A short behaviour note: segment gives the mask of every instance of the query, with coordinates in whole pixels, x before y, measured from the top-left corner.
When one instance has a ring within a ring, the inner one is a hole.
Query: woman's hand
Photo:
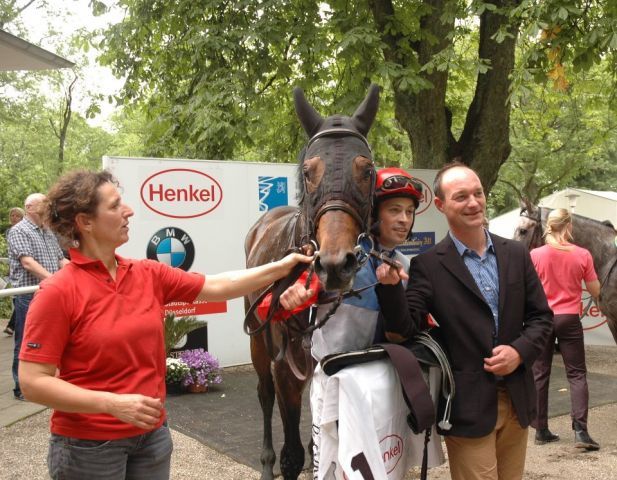
[[[315,257],[312,255],[306,255],[298,253],[291,253],[284,257],[278,262],[281,266],[283,270],[283,274],[280,276],[284,276],[290,273],[293,268],[299,263],[311,263]]]
[[[158,423],[162,414],[163,408],[163,402],[159,399],[137,394],[110,394],[108,402],[108,407],[106,412],[124,422],[145,430],[152,430]]]
[[[399,268],[395,268],[384,263],[378,266],[376,270],[376,275],[377,279],[381,284],[388,285],[396,285],[402,280],[406,281],[410,278],[401,264],[397,262]]]

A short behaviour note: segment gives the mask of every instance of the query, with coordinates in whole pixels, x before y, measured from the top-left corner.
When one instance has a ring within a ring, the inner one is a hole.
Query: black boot
[[[547,428],[543,428],[541,429],[537,429],[535,435],[535,445],[542,445],[547,443],[554,442],[559,440],[559,435],[553,433]]]
[[[576,422],[573,422],[573,426],[575,433],[575,447],[591,451],[600,450],[600,445],[591,438],[588,433],[586,429]]]

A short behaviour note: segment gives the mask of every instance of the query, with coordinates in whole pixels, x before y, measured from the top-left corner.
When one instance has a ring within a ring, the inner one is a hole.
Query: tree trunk
[[[438,168],[448,161],[448,153],[451,149],[448,122],[445,106],[445,98],[448,76],[448,71],[434,71],[430,74],[422,73],[422,77],[433,85],[433,88],[414,93],[400,88],[397,81],[392,82],[395,96],[395,112],[396,118],[409,137],[413,154],[414,168]],[[429,0],[424,3],[430,7],[430,12],[420,19],[424,39],[410,44],[414,52],[400,47],[407,42],[400,35],[382,34],[382,38],[388,47],[384,51],[385,60],[400,64],[404,68],[425,64],[437,53],[449,46],[450,42],[446,37],[453,28],[453,21],[443,24],[439,18],[449,0]],[[394,8],[390,0],[371,0],[370,4],[374,18],[380,32],[390,32],[389,24],[394,16]],[[433,41],[426,40],[429,36]]]
[[[508,100],[511,74],[514,66],[517,35],[519,24],[511,21],[504,15],[487,10],[480,16],[479,58],[488,62],[490,69],[485,73],[478,74],[474,98],[468,110],[464,129],[459,140],[462,161],[477,171],[488,194],[496,180],[500,167],[507,159],[511,151],[509,139],[511,105]],[[492,2],[499,8],[509,9],[518,4],[518,0],[500,0]],[[504,25],[509,34],[500,44],[493,38]]]
[[[510,105],[508,99],[510,82],[509,77],[513,68],[518,24],[508,23],[509,19],[496,11],[486,11],[480,16],[479,58],[489,63],[489,71],[478,75],[473,101],[469,107],[463,132],[457,142],[451,131],[451,116],[445,102],[448,76],[448,71],[421,74],[433,87],[415,93],[400,89],[397,81],[393,82],[396,118],[407,133],[411,143],[414,168],[438,168],[455,158],[474,168],[478,173],[488,194],[496,180],[499,169],[509,156],[511,148],[509,140]],[[410,43],[415,54],[400,46],[405,44],[403,37],[389,33],[389,24],[394,16],[394,9],[391,0],[370,0],[369,3],[377,26],[387,47],[384,51],[385,58],[402,66],[425,65],[434,55],[450,45],[450,41],[447,37],[454,27],[453,20],[443,24],[441,16],[451,2],[447,0],[428,0],[422,3],[430,8],[420,20],[421,39]],[[511,35],[498,44],[493,37],[502,25],[508,25],[507,32]],[[493,0],[498,10],[504,7],[507,11],[521,0]]]

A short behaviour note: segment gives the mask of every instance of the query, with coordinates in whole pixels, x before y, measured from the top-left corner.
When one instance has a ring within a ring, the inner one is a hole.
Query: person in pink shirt
[[[575,446],[587,450],[597,450],[601,446],[590,437],[587,430],[588,404],[589,395],[586,374],[584,336],[579,314],[583,280],[588,291],[596,301],[601,290],[590,252],[569,242],[572,240],[572,217],[566,209],[555,209],[548,215],[545,233],[546,245],[531,251],[531,257],[546,294],[550,306],[554,314],[553,331],[543,352],[533,365],[534,378],[537,391],[537,418],[534,425],[536,429],[535,443],[539,445],[559,440],[559,436],[551,432],[548,427],[548,392],[555,338],[557,338],[565,366],[571,394],[571,408],[572,426],[575,433]]]

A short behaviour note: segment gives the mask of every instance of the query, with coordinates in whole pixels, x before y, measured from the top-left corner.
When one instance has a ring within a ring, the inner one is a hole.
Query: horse
[[[599,301],[599,308],[607,318],[607,323],[614,339],[617,344],[617,237],[615,229],[601,222],[572,213],[573,231],[572,229],[573,243],[590,251],[593,259],[595,269],[601,284],[601,289]],[[515,230],[513,238],[523,242],[529,250],[544,245],[543,235],[547,217],[551,209],[528,204],[521,207],[519,223]]]
[[[343,292],[351,288],[361,260],[359,252],[361,238],[369,233],[374,183],[376,174],[370,147],[366,138],[377,112],[379,100],[379,87],[373,84],[352,116],[334,115],[324,119],[307,101],[302,90],[295,87],[293,94],[296,113],[309,139],[299,156],[298,182],[300,191],[298,207],[277,207],[265,213],[250,229],[245,240],[246,266],[252,267],[279,259],[290,250],[315,251],[315,257],[311,267],[326,291]],[[300,436],[300,422],[302,393],[310,378],[315,366],[306,341],[309,316],[308,310],[296,315],[292,334],[288,322],[265,322],[255,316],[254,307],[264,292],[254,292],[245,298],[245,329],[250,335],[251,360],[258,377],[257,390],[263,416],[263,441],[261,458],[263,480],[271,480],[276,456],[272,444],[272,415],[275,397],[278,403],[284,430],[284,443],[280,453],[280,468],[284,479],[296,479],[304,466],[304,450]]]

